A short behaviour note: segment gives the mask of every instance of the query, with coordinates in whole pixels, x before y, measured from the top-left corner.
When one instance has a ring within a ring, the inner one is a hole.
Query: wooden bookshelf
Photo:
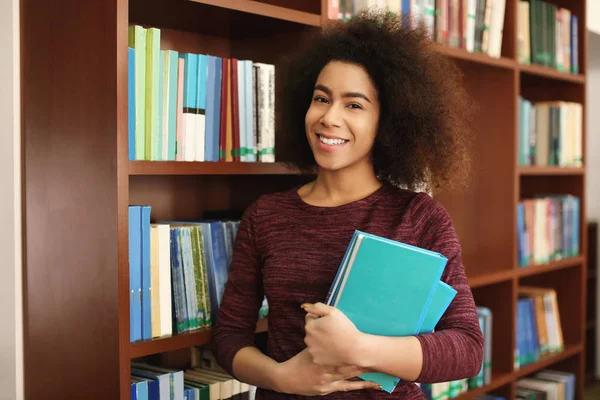
[[[160,338],[152,340],[148,340],[132,343],[130,346],[130,353],[131,359],[139,358],[151,355],[163,353],[176,350],[183,349],[194,346],[209,344],[211,340],[212,330],[209,328],[202,328],[195,331],[187,333],[174,335],[170,337]],[[268,331],[268,323],[266,319],[259,319],[257,322],[256,333],[262,333]]]
[[[162,29],[162,48],[276,64],[276,86],[280,87],[279,59],[304,35],[327,22],[327,0],[116,0],[108,3],[102,0],[40,2],[21,0],[23,208],[24,353],[26,398],[69,398],[130,399],[130,360],[156,357],[166,362],[195,346],[210,343],[211,329],[130,344],[129,330],[128,204],[152,204],[154,219],[200,219],[214,211],[241,212],[262,193],[286,189],[309,178],[278,162],[273,164],[128,161],[127,148],[127,68],[128,24],[139,24]],[[533,65],[520,65],[517,61],[517,0],[507,0],[501,58],[437,45],[436,50],[454,60],[462,71],[464,87],[478,108],[471,127],[477,133],[473,146],[473,177],[465,193],[436,191],[432,194],[450,213],[462,246],[463,263],[477,304],[491,308],[494,315],[491,384],[460,396],[464,400],[489,391],[514,399],[517,379],[551,366],[577,374],[577,399],[582,400],[585,362],[587,251],[585,168],[527,167],[518,166],[518,95],[537,101],[562,100],[583,103],[586,116],[587,43],[585,1],[548,0],[569,9],[579,17],[579,74],[568,74]],[[517,202],[538,193],[571,194],[581,197],[580,257],[519,269],[517,261]],[[566,346],[564,351],[517,370],[513,369],[518,287],[525,284],[556,288]],[[257,340],[267,338],[266,320],[257,326]],[[89,392],[89,382],[102,377],[102,383]],[[285,133],[276,128],[276,144]]]
[[[533,75],[548,78],[554,80],[568,82],[578,84],[585,84],[585,76],[581,74],[574,74],[563,72],[557,71],[550,68],[536,65],[519,65],[519,70],[522,74]]]
[[[140,175],[290,175],[299,174],[297,171],[290,169],[281,163],[244,163],[238,162],[234,163],[206,162],[186,162],[166,161],[162,162],[142,161],[129,161],[129,176]]]
[[[560,167],[556,166],[538,167],[528,167],[522,166],[517,170],[521,176],[548,176],[571,175],[582,175],[585,173],[585,169],[580,167]]]

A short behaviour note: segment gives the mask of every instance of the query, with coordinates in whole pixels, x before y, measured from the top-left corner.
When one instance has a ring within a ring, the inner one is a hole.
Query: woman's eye
[[[360,104],[356,103],[352,103],[348,105],[349,107],[354,109],[358,109],[362,108]]]
[[[327,99],[324,98],[320,96],[318,96],[313,99],[317,102],[325,102],[323,103],[327,102]]]

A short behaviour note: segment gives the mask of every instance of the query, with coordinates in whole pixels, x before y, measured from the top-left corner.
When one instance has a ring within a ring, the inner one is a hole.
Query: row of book
[[[564,350],[564,344],[556,291],[548,288],[520,286],[519,291],[519,297],[517,305],[515,369],[538,361],[544,355]]]
[[[465,379],[447,382],[441,382],[430,384],[424,384],[420,385],[423,392],[427,400],[438,400],[455,398],[464,393],[470,390],[478,388],[491,383],[492,375],[492,322],[493,318],[491,310],[486,307],[478,306],[477,311],[479,323],[484,337],[484,356],[480,372],[476,376]]]
[[[560,166],[579,167],[583,165],[583,149],[582,145],[583,137],[583,118],[582,105],[578,103],[561,101],[547,101],[534,103],[531,101],[519,96],[519,126],[518,130],[519,164],[525,166]]]
[[[576,389],[576,378],[575,374],[551,369],[545,369],[529,377],[517,380],[516,385],[516,399],[521,400],[561,399],[568,400],[574,400]]]
[[[578,56],[578,17],[569,10],[548,2],[537,0],[521,0],[518,5],[517,37],[518,45],[518,61],[523,64],[535,64],[552,68],[564,72],[579,73]]]
[[[129,28],[128,69],[128,154],[129,160],[176,161],[210,161],[275,162],[275,65],[203,54],[181,53],[175,50],[161,50],[161,30],[156,28],[146,28],[133,24]]]
[[[131,400],[137,400],[210,400],[254,400],[256,392],[256,387],[241,382],[229,375],[217,365],[211,355],[209,359],[192,359],[192,367],[184,370],[152,365],[140,362],[131,362]],[[200,348],[196,353],[205,356],[208,351]]]
[[[572,195],[556,195],[554,196],[542,197],[522,200],[517,205],[517,218],[518,262],[520,267],[546,263],[576,256],[579,254],[580,238],[580,198]]]
[[[420,22],[424,24],[429,33],[431,39],[439,43],[471,52],[480,52],[496,58],[500,57],[501,51],[506,4],[506,0],[328,0],[328,14],[330,19],[350,19],[355,13],[364,9],[374,7],[388,10],[393,13],[409,15],[413,27]]]
[[[213,325],[215,321],[226,283],[239,221],[210,221],[202,222],[168,221],[157,223],[151,223],[151,206],[131,205],[129,209],[129,230],[130,330],[130,342],[167,336]],[[265,299],[258,317],[265,317],[268,312],[268,305]]]

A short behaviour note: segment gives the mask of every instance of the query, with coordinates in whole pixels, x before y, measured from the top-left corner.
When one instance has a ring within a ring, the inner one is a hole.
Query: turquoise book
[[[385,336],[408,336],[432,331],[456,294],[455,290],[440,280],[448,259],[442,254],[356,230],[343,258],[326,300],[326,304],[337,308],[345,314],[362,333]],[[391,393],[401,379],[382,373],[376,372],[360,375],[362,379],[379,383],[386,392]]]

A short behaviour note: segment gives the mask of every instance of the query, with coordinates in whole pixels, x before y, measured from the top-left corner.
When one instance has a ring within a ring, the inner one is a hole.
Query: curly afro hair
[[[316,172],[317,166],[306,137],[304,119],[311,102],[315,83],[320,72],[331,60],[350,62],[364,67],[371,78],[378,93],[381,106],[379,125],[373,149],[373,165],[379,179],[414,190],[418,188],[427,190],[440,187],[458,189],[468,182],[470,160],[469,149],[471,134],[469,127],[469,112],[472,108],[461,82],[461,75],[457,66],[436,50],[437,44],[429,40],[425,27],[407,28],[408,19],[374,9],[359,12],[350,21],[333,21],[309,37],[305,46],[287,63],[280,124],[283,129],[282,152],[288,165],[307,172]]]

